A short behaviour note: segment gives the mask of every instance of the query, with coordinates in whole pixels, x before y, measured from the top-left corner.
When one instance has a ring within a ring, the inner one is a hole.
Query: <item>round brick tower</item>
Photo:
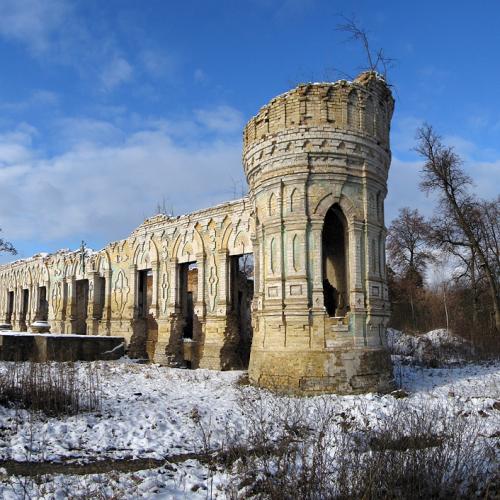
[[[384,390],[391,388],[392,370],[385,344],[385,331],[389,315],[388,292],[386,287],[384,205],[390,159],[389,132],[394,103],[390,89],[384,80],[372,71],[360,75],[352,82],[303,84],[273,99],[245,126],[243,159],[256,219],[255,258],[254,332],[249,370],[250,381],[261,386],[305,393],[335,392],[350,393]]]

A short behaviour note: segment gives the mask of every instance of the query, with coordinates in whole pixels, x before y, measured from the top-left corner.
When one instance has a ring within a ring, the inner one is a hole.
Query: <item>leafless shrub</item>
[[[480,420],[461,415],[444,405],[424,407],[412,407],[405,401],[398,401],[393,412],[374,423],[359,417],[364,411],[342,411],[330,398],[317,399],[307,404],[302,401],[285,398],[272,402],[247,394],[247,398],[242,400],[242,409],[248,424],[248,437],[233,447],[232,470],[239,480],[227,486],[227,494],[233,498],[268,498],[273,499],[302,498],[306,499],[347,498],[457,498],[486,493],[499,478],[494,471],[488,471],[488,465],[498,460],[498,453],[483,435]],[[308,426],[311,415],[314,415],[314,425]]]
[[[50,416],[72,415],[87,411],[95,411],[101,407],[102,392],[99,379],[99,374],[95,364],[90,363],[83,367],[83,375],[79,374],[77,367],[72,363],[51,363],[13,362],[5,373],[0,374],[0,404],[37,411],[41,411]]]

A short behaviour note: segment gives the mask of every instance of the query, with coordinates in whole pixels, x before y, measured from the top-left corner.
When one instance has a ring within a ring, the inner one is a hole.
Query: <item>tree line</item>
[[[392,308],[391,325],[397,328],[418,333],[440,327],[446,327],[480,345],[485,344],[499,347],[500,321],[500,195],[491,200],[480,199],[472,191],[473,181],[464,171],[462,158],[451,147],[446,145],[430,124],[418,129],[416,151],[423,161],[420,187],[424,192],[436,194],[438,203],[433,216],[426,220],[415,208],[403,207],[388,229],[387,247],[388,261],[388,279]],[[426,283],[425,276],[430,270],[434,271]]]

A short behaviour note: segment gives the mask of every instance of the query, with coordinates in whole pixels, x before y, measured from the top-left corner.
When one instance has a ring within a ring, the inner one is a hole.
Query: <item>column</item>
[[[100,304],[101,296],[101,285],[99,272],[94,270],[88,273],[89,289],[89,297],[87,311],[87,330],[89,334],[96,335],[98,334],[98,325],[102,312],[102,304]],[[90,289],[93,292],[90,294]]]
[[[322,263],[323,259],[322,250],[322,240],[323,220],[314,220],[310,222],[309,243],[309,250],[306,257],[309,268],[308,271],[312,281],[311,286],[311,296],[312,310],[317,312],[324,313],[323,279],[322,272],[323,274]]]
[[[65,321],[65,333],[75,333],[76,295],[76,280],[74,276],[66,278],[65,315],[64,319]]]

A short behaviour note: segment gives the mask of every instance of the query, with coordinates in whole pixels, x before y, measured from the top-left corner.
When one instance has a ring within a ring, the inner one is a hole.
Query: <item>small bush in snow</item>
[[[41,411],[50,416],[71,415],[86,411],[99,410],[101,403],[101,391],[98,372],[95,364],[88,364],[82,368],[83,374],[79,372],[76,365],[72,363],[47,363],[13,362],[5,373],[0,374],[0,404],[20,408],[36,411]]]

